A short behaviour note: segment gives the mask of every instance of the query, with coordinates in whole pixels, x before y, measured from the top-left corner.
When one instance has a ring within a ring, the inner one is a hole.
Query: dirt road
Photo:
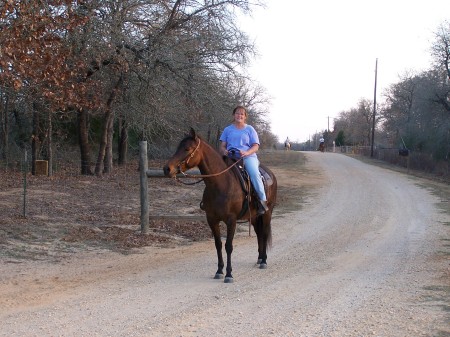
[[[307,153],[310,178],[315,180],[320,174],[321,184],[307,199],[303,207],[284,216],[278,213],[273,221],[273,247],[269,254],[267,271],[256,268],[257,251],[255,238],[242,233],[236,238],[233,256],[234,284],[212,279],[216,269],[216,259],[212,240],[171,248],[144,247],[141,254],[88,253],[59,264],[36,262],[2,265],[0,312],[0,336],[294,336],[450,336],[449,307],[449,215],[438,206],[448,202],[421,185],[422,181],[338,154]]]

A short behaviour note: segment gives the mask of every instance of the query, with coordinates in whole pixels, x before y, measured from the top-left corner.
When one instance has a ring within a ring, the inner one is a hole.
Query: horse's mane
[[[202,143],[206,145],[212,150],[219,156],[221,157],[221,155],[219,151],[208,142],[201,136],[197,134],[196,137],[199,138]],[[195,140],[195,138],[191,135],[186,135],[182,140],[180,143],[180,144],[183,143],[188,140]]]
[[[201,136],[197,134],[196,133],[196,137],[200,139],[201,143],[207,148],[208,148],[211,153],[210,154],[210,155],[215,154],[213,155],[217,155],[217,162],[222,163],[223,163],[225,167],[229,166],[234,163],[231,159],[221,154],[218,149],[217,149],[208,142]],[[195,139],[191,134],[187,134],[182,140],[180,143],[180,145],[184,142],[189,140],[194,141],[195,141]]]

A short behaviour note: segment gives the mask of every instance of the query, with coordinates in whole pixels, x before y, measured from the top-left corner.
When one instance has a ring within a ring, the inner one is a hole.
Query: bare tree
[[[85,93],[87,88],[86,83],[80,83],[80,71],[86,68],[81,59],[77,58],[72,45],[67,43],[67,38],[71,33],[86,22],[85,17],[76,13],[74,9],[77,5],[76,1],[70,2],[58,0],[49,3],[36,0],[27,1],[3,2],[0,13],[0,83],[3,87],[11,88],[29,98],[35,103],[35,107],[49,106],[50,111],[65,109],[69,106],[83,107],[93,105],[94,100],[86,101]],[[41,109],[33,109],[36,120],[44,120],[38,116],[46,112]],[[36,132],[31,139],[36,140]],[[46,152],[51,154],[50,149]]]
[[[417,75],[404,75],[401,81],[391,86],[386,92],[386,104],[383,110],[383,129],[400,144],[401,140],[405,141],[410,149],[432,153],[437,158],[441,158],[446,157],[449,149],[448,138],[448,130],[450,130],[450,119],[447,111],[442,102],[442,78],[439,72],[431,70]]]
[[[433,56],[436,67],[444,69],[448,80],[450,80],[450,21],[445,21],[440,24],[435,33],[435,39],[431,47],[431,55]]]
[[[337,138],[339,131],[341,134],[341,138],[345,138],[347,144],[368,146],[371,142],[372,119],[373,115],[373,102],[367,99],[360,99],[356,108],[353,108],[347,111],[342,111],[334,122],[334,133]],[[379,118],[377,115],[376,120],[376,125],[378,124]]]
[[[27,93],[32,102],[43,100],[43,106],[49,106],[49,110],[34,110],[41,113],[51,112],[50,116],[56,112],[77,117],[82,174],[91,174],[91,122],[100,120],[104,124],[98,136],[100,140],[95,170],[97,174],[111,171],[113,160],[113,136],[115,121],[120,121],[119,160],[123,161],[129,129],[141,137],[157,142],[165,142],[191,124],[210,134],[221,128],[234,105],[244,102],[252,105],[256,120],[261,118],[261,128],[269,128],[263,121],[264,108],[256,107],[256,101],[265,101],[260,90],[241,92],[237,83],[248,81],[241,73],[254,53],[254,47],[236,25],[236,11],[249,12],[252,4],[246,0],[201,1],[189,0],[131,0],[53,1],[49,3],[36,0],[3,3],[0,19],[0,26],[9,28],[0,31],[0,85]],[[48,127],[54,126],[51,119],[41,117],[38,121],[48,121]]]

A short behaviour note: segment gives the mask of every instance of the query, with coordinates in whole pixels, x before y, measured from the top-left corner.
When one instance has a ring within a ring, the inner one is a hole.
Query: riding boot
[[[261,199],[259,204],[258,211],[258,215],[262,215],[266,213],[265,212],[269,210],[268,206],[267,205],[267,201],[262,201]]]

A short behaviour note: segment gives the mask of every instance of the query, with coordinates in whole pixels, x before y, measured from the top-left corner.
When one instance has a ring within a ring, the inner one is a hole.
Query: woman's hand
[[[240,150],[240,155],[242,158],[247,156],[251,154],[252,153],[248,153],[251,151]]]
[[[257,152],[259,148],[259,145],[257,144],[253,144],[253,146],[249,149],[245,151],[246,150],[241,150],[240,153],[241,157],[245,157]]]

